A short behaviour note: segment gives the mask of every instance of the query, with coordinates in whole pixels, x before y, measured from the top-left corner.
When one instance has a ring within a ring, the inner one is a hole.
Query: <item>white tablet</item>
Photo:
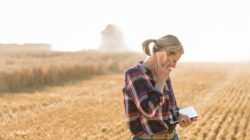
[[[179,113],[182,114],[187,115],[190,119],[198,117],[198,115],[196,111],[193,106],[191,106],[189,107],[183,108],[179,110]]]

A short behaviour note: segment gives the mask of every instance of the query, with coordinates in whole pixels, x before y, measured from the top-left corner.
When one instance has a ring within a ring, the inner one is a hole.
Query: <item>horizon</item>
[[[142,53],[141,44],[144,40],[152,38],[155,39],[167,34],[172,34],[178,37],[184,47],[185,52],[182,61],[210,61],[214,62],[219,61],[227,62],[250,61],[250,43],[247,38],[250,34],[250,8],[248,8],[250,1],[244,0],[235,1],[231,0],[226,0],[218,1],[214,0],[200,1],[196,0],[184,1],[180,1],[158,0],[157,2],[152,0],[144,1],[141,0],[135,1],[130,0],[126,1],[109,0],[105,1],[82,1],[78,0],[74,1],[66,0],[56,1],[42,0],[38,1],[26,0],[24,1],[12,0],[1,2],[0,16],[3,17],[0,26],[0,43],[20,44],[29,43],[44,43],[52,45],[52,50],[59,51],[71,51],[71,52],[90,49],[97,50],[101,42],[101,32],[107,24],[113,24],[118,26],[123,32],[126,44],[129,50]]]
[[[98,49],[91,49],[73,50],[53,50],[52,47],[53,46],[52,44],[44,43],[36,43],[30,42],[32,43],[5,43],[7,44],[0,43],[0,49],[1,51],[1,47],[7,47],[4,45],[10,45],[12,47],[20,47],[27,46],[32,47],[32,45],[36,45],[33,47],[40,47],[45,46],[50,48],[48,49],[52,52],[72,53],[86,52],[91,51],[89,52],[94,52],[111,53],[136,53],[141,55],[145,55],[143,56],[148,57],[142,50],[140,51],[135,51],[128,49],[130,50],[124,51],[103,51],[97,48]],[[179,61],[180,63],[184,62],[185,63],[201,63],[210,64],[208,63],[214,64],[218,63],[219,65],[220,63],[227,64],[241,64],[250,63],[250,59],[234,61],[222,61],[218,60],[214,61],[208,60],[183,60],[183,57],[185,57],[185,54],[183,54],[181,59]],[[16,45],[18,46],[15,46]]]

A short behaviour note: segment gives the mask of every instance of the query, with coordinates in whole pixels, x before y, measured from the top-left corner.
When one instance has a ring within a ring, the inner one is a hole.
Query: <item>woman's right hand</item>
[[[164,51],[160,51],[162,52],[156,52],[155,55],[156,55],[155,57],[156,61],[155,70],[156,86],[162,90],[169,75],[171,70],[170,69],[170,63],[167,58],[167,53]]]

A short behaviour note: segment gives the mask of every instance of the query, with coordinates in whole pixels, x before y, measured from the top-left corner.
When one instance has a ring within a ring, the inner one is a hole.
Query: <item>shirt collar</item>
[[[142,64],[143,64],[143,60],[137,62],[137,65],[145,74],[147,70],[146,69]]]

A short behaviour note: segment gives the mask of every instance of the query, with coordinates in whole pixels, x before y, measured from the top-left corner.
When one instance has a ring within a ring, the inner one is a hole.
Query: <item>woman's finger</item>
[[[181,123],[180,123],[182,127],[186,127],[187,124],[186,123],[185,117],[183,116],[182,115],[180,119]]]
[[[180,124],[180,126],[184,127],[185,125],[184,121],[185,120],[181,119]]]
[[[168,69],[171,67],[171,66],[169,61],[168,60],[165,64],[165,68]]]
[[[187,122],[189,126],[192,122],[190,118],[186,115],[185,114],[185,118],[187,121]]]
[[[193,118],[191,119],[193,122],[198,120],[198,118]]]
[[[183,120],[185,126],[188,126],[188,120],[186,119]]]
[[[189,126],[192,122],[191,119],[188,118],[187,121]]]
[[[190,125],[191,123],[191,121],[188,116],[184,115],[183,116],[183,122],[185,126],[185,127]]]

